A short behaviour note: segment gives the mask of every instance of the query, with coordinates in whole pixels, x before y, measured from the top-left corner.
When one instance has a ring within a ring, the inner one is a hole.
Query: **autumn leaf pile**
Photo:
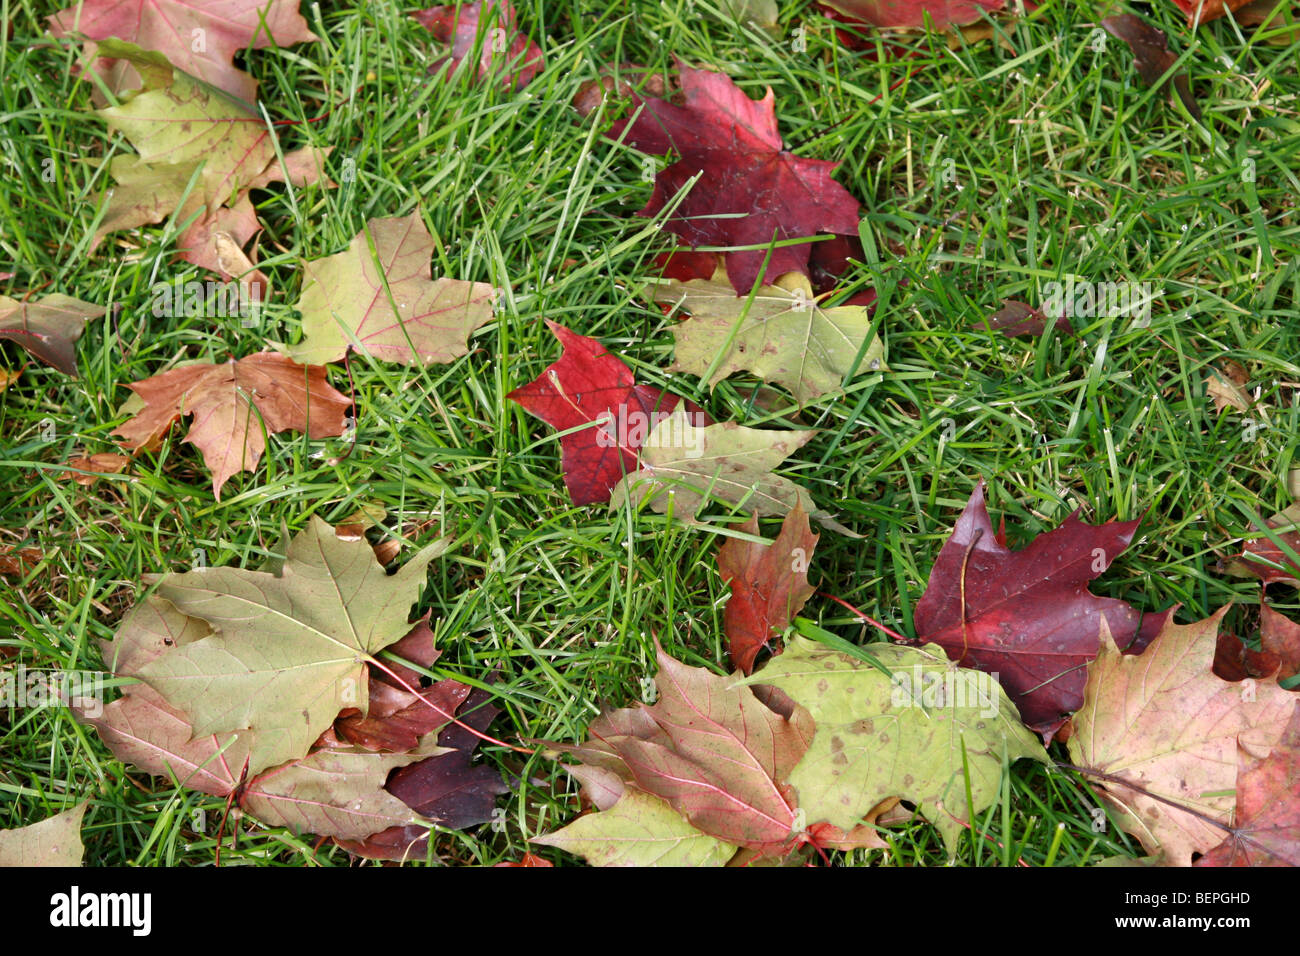
[[[167,784],[222,798],[263,825],[326,837],[358,857],[424,860],[431,830],[475,827],[497,819],[497,797],[531,783],[478,760],[481,743],[553,758],[575,782],[574,818],[537,827],[529,839],[600,865],[758,865],[828,861],[831,851],[890,850],[899,827],[933,825],[950,856],[998,799],[1011,764],[1024,759],[1090,784],[1111,819],[1161,865],[1300,865],[1300,627],[1265,604],[1259,648],[1221,630],[1226,608],[1201,621],[1177,623],[1176,611],[1094,594],[1089,587],[1132,542],[1144,519],[1087,524],[1078,513],[1017,549],[990,519],[981,480],[939,552],[912,615],[914,641],[878,625],[887,640],[853,645],[799,615],[842,582],[816,582],[815,552],[824,535],[862,536],[782,470],[818,433],[793,421],[759,427],[717,419],[700,403],[645,382],[601,340],[545,316],[558,357],[508,396],[559,446],[557,471],[574,506],[653,511],[722,538],[716,572],[731,590],[722,618],[730,667],[690,666],[658,647],[654,692],[632,707],[605,707],[579,740],[497,740],[490,725],[509,703],[488,671],[433,678],[440,651],[421,604],[429,567],[453,542],[440,539],[407,555],[376,551],[362,525],[333,528],[313,514],[265,567],[201,567],[157,575],[101,652],[123,692],[99,713],[73,706],[120,761]],[[709,390],[743,376],[805,408],[865,375],[891,376],[875,293],[848,294],[838,285],[850,262],[861,259],[861,202],[833,177],[837,163],[793,153],[779,130],[772,89],[754,100],[724,74],[679,62],[673,75],[626,89],[602,81],[592,88],[606,136],[660,163],[640,217],[656,219],[674,246],[658,259],[662,274],[632,291],[670,321],[672,366]],[[82,66],[116,100],[84,118],[121,134],[125,149],[110,159],[91,254],[113,233],[152,242],[173,223],[175,257],[233,283],[247,300],[277,295],[249,248],[261,231],[252,190],[337,188],[329,150],[285,149],[256,106],[257,82],[232,64],[236,52],[315,41],[293,3],[237,4],[222,18],[199,6],[86,4],[54,15],[51,33],[85,42]],[[75,460],[92,472],[122,472],[155,451],[183,418],[217,495],[241,472],[255,473],[281,431],[343,439],[366,408],[340,386],[351,355],[418,370],[462,358],[512,290],[434,273],[436,245],[419,208],[372,216],[345,245],[304,260],[298,272],[299,335],[214,364],[183,358],[134,383],[113,433],[125,454]],[[414,14],[440,51],[431,70],[460,69],[507,91],[522,90],[544,70],[545,52],[505,2],[434,7]],[[106,307],[53,292],[37,299],[0,297],[0,337],[67,375],[76,375],[76,340]],[[1007,7],[1003,0],[926,4],[826,0],[824,13],[855,29],[965,28]],[[1273,583],[1300,584],[1294,513],[1283,513],[1225,569]],[[0,834],[0,860],[79,862],[81,807],[26,830]],[[1157,83],[1173,61],[1162,37],[1115,17],[1104,26],[1131,46],[1142,78]],[[1009,337],[1074,334],[1068,321],[1010,300],[987,323]],[[1186,110],[1197,110],[1184,81],[1172,80]],[[209,38],[203,51],[182,39],[196,29]],[[747,14],[762,22],[770,5],[757,2]]]

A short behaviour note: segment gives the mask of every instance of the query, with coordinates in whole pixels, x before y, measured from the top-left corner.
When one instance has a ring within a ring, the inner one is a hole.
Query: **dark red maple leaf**
[[[1265,667],[1272,663],[1276,664],[1278,678],[1284,680],[1296,676],[1300,671],[1300,626],[1286,616],[1274,610],[1261,596],[1261,631],[1260,635],[1261,649],[1256,664],[1257,668]]]
[[[1129,645],[1137,632],[1139,613],[1127,602],[1095,596],[1086,588],[1130,543],[1140,520],[1091,526],[1072,514],[1058,528],[1040,535],[1023,550],[1013,552],[997,540],[988,515],[981,480],[933,567],[925,594],[917,604],[914,619],[918,642],[937,642],[958,663],[996,674],[1027,726],[1050,739],[1067,715],[1082,705],[1088,663],[1098,655],[1101,620],[1104,616],[1118,647]]]
[[[1239,636],[1225,630],[1218,634],[1212,672],[1221,679],[1230,682],[1238,682],[1251,678],[1262,678],[1277,672],[1280,661],[1277,656],[1266,651],[1257,651],[1245,644]]]
[[[726,252],[726,271],[738,294],[747,294],[758,279],[770,242],[823,234],[857,235],[859,203],[830,174],[838,163],[797,157],[785,149],[777,128],[772,89],[759,101],[752,100],[724,74],[678,66],[684,106],[659,99],[634,97],[634,103],[642,108],[632,120],[619,121],[610,131],[641,151],[658,155],[674,151],[680,159],[657,174],[653,194],[639,215],[650,216],[662,211],[696,173],[703,173],[664,225],[691,246],[758,246],[755,250]],[[811,242],[774,248],[764,276],[769,283],[788,272],[809,273]]]
[[[455,680],[445,679],[416,695],[376,679],[372,675],[369,685],[369,711],[365,716],[354,714],[336,719],[332,728],[338,740],[371,751],[406,752],[414,750],[422,736],[448,723],[448,715],[453,715],[470,694],[471,688]]]
[[[573,502],[578,505],[608,502],[611,489],[626,475],[637,471],[638,451],[654,426],[670,415],[681,398],[652,386],[637,384],[630,369],[600,343],[548,320],[547,325],[565,347],[564,354],[533,382],[515,390],[506,396],[561,432],[595,422],[607,423],[579,430],[561,438],[563,473]],[[708,414],[687,399],[686,407],[698,428],[714,423]]]
[[[1000,11],[1007,6],[1006,0],[820,0],[820,5],[830,16],[838,12],[844,22],[869,24],[878,28],[905,29],[923,29],[929,23],[936,30],[972,24],[982,19],[985,14]]]
[[[1233,826],[1224,842],[1201,857],[1195,865],[1205,867],[1300,866],[1300,704],[1282,739],[1266,758],[1256,759],[1239,748],[1239,767],[1236,785],[1237,803]]]
[[[808,582],[806,573],[819,536],[811,533],[806,514],[797,506],[786,516],[778,537],[768,546],[729,537],[718,551],[717,558],[720,574],[733,590],[724,612],[724,627],[732,663],[747,675],[752,673],[754,661],[759,651],[785,628],[815,590]],[[738,529],[756,535],[759,531],[757,519],[752,517]]]
[[[470,2],[457,6],[443,5],[414,12],[412,16],[429,30],[440,41],[451,45],[449,57],[455,66],[472,53],[482,34],[477,74],[480,79],[486,79],[503,66],[510,65],[514,70],[505,75],[501,82],[508,88],[522,88],[544,67],[542,49],[527,37],[518,32],[515,12],[509,0],[488,0],[488,2]],[[440,64],[436,64],[429,72],[435,71]]]
[[[384,788],[417,812],[447,829],[462,829],[493,820],[496,797],[509,791],[499,771],[489,764],[473,765],[472,758],[481,738],[458,724],[451,724],[438,735],[438,746],[452,748],[452,752],[438,755],[393,771]],[[429,830],[421,826],[390,827],[361,840],[337,840],[338,844],[350,852],[373,859],[402,860],[424,859]],[[466,700],[458,717],[460,722],[482,733],[501,711],[489,703],[491,692],[477,688]]]
[[[1234,574],[1257,576],[1264,584],[1285,583],[1300,587],[1300,568],[1284,549],[1268,537],[1262,536],[1247,540],[1240,555],[1227,561],[1222,569]],[[1265,524],[1271,532],[1279,528],[1294,528],[1300,520],[1300,502],[1268,519]],[[1274,537],[1294,553],[1300,554],[1300,531],[1288,530],[1281,533],[1274,533]]]

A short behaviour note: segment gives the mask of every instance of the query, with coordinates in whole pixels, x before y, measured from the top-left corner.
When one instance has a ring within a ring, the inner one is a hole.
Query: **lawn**
[[[978,480],[987,480],[990,512],[1017,549],[1079,509],[1086,522],[1143,519],[1133,542],[1091,586],[1094,593],[1193,622],[1234,601],[1223,627],[1252,641],[1259,630],[1259,583],[1220,570],[1260,519],[1291,504],[1287,481],[1297,443],[1300,44],[1268,45],[1227,19],[1191,31],[1173,2],[1131,8],[1164,30],[1204,114],[1200,122],[1140,80],[1124,43],[1097,42],[1101,5],[1052,2],[970,44],[913,34],[894,50],[849,51],[811,2],[783,2],[777,29],[735,24],[714,0],[517,2],[521,30],[542,45],[546,66],[521,91],[439,64],[443,49],[405,10],[387,3],[303,5],[315,42],[242,53],[283,150],[327,146],[334,187],[275,184],[256,192],[260,264],[274,291],[259,320],[152,312],[154,284],[214,277],[174,258],[177,221],[111,234],[92,252],[109,157],[132,150],[93,113],[92,86],[74,73],[79,47],[45,33],[54,4],[7,2],[1,72],[0,280],[3,295],[64,293],[107,308],[78,341],[75,380],[5,344],[0,367],[23,371],[0,395],[0,651],[11,668],[103,671],[100,645],[150,590],[150,575],[207,566],[259,567],[315,515],[336,526],[363,510],[379,517],[370,539],[400,542],[399,563],[442,535],[451,538],[420,599],[443,653],[429,673],[492,689],[497,739],[578,742],[601,707],[632,705],[655,670],[655,640],[682,662],[727,673],[723,583],[714,556],[745,509],[698,527],[643,509],[572,504],[563,481],[558,434],[506,398],[561,355],[545,319],[598,339],[644,382],[690,398],[720,421],[818,430],[779,470],[861,538],[822,529],[809,574],[818,587],[908,637],[934,561]],[[834,175],[860,202],[864,256],[839,281],[844,297],[874,288],[886,371],[863,371],[801,409],[784,392],[756,395],[753,377],[731,376],[711,391],[697,376],[671,372],[674,322],[641,294],[672,240],[655,219],[638,217],[664,164],[605,135],[623,100],[583,118],[570,103],[604,65],[633,63],[670,73],[678,62],[727,74],[753,99],[770,87],[787,149],[840,164]],[[71,458],[116,450],[130,384],[190,360],[221,362],[301,339],[302,263],[342,251],[368,220],[419,212],[435,241],[432,272],[507,289],[494,319],[472,334],[468,356],[416,369],[354,354],[329,377],[357,408],[354,439],[274,434],[256,471],[237,473],[215,498],[210,474],[181,424],[121,473],[78,484]],[[89,799],[83,830],[88,864],[211,866],[226,803],[125,766],[66,707],[0,708],[0,828],[22,827]],[[1006,768],[1000,798],[959,840],[957,864],[1082,866],[1145,852],[1107,817],[1085,777],[1023,760]],[[512,784],[493,823],[435,833],[427,859],[442,865],[492,865],[533,852],[561,866],[578,858],[528,841],[575,819],[579,787],[549,758],[485,743],[480,752]],[[1005,298],[1037,304],[1065,277],[1150,285],[1150,315],[1074,316],[1073,331],[1007,338],[984,324]],[[343,848],[247,818],[224,822],[222,866],[355,866]],[[949,857],[934,828],[920,821],[888,831],[889,848],[828,854],[835,866],[943,865]],[[801,616],[857,645],[885,638],[838,602],[814,596]],[[1206,382],[1229,359],[1246,371],[1252,406],[1217,410]],[[1294,590],[1269,594],[1283,614],[1300,609]]]

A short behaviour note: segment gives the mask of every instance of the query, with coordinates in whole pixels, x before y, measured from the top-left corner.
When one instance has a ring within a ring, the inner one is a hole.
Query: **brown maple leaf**
[[[145,403],[145,408],[112,433],[122,436],[131,451],[155,447],[174,422],[184,415],[195,416],[186,441],[199,448],[213,476],[213,492],[219,500],[222,485],[239,470],[254,471],[265,448],[265,434],[295,429],[317,439],[343,434],[345,411],[352,402],[328,384],[324,366],[303,366],[275,353],[262,353],[216,365],[205,363],[184,366],[128,385]]]

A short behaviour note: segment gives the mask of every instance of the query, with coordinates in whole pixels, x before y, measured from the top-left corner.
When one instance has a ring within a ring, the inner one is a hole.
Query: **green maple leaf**
[[[1037,737],[1022,724],[1016,709],[998,683],[985,673],[953,665],[939,645],[929,644],[919,648],[879,644],[870,646],[870,654],[893,674],[892,678],[868,662],[849,657],[803,637],[795,637],[781,654],[745,682],[775,685],[811,712],[817,727],[811,746],[789,778],[809,823],[827,821],[848,831],[884,799],[895,796],[913,803],[940,831],[951,854],[965,822],[998,800],[1004,753],[1008,763],[1024,756],[1046,762],[1048,757]],[[966,776],[968,768],[972,806],[967,807]]]
[[[302,314],[304,341],[284,351],[296,360],[308,364],[322,364],[343,358],[350,343],[379,359],[411,365],[445,364],[466,353],[469,333],[491,320],[494,289],[489,284],[442,278],[431,280],[429,274],[434,244],[417,210],[407,217],[369,220],[366,229],[353,238],[345,252],[306,263],[307,278],[296,307]]]
[[[160,221],[176,210],[178,223],[200,213],[200,218],[185,234],[202,235],[204,224],[229,228],[233,213],[256,229],[255,213],[247,202],[247,190],[286,178],[299,185],[315,180],[328,150],[305,149],[285,154],[283,166],[278,160],[273,135],[262,116],[247,103],[172,66],[163,55],[117,39],[101,40],[97,54],[130,62],[144,78],[143,88],[125,96],[121,104],[96,111],[111,127],[123,133],[139,155],[114,157],[109,168],[118,185],[108,191],[108,205],[92,243],[96,244],[110,232]],[[217,220],[227,202],[233,207],[222,220]],[[181,246],[191,244],[182,236]]]
[[[857,306],[822,308],[806,276],[796,272],[785,275],[774,285],[759,286],[749,297],[738,296],[721,267],[711,279],[668,280],[654,284],[652,293],[656,301],[679,308],[690,316],[672,328],[676,343],[674,369],[705,377],[710,388],[736,371],[748,370],[766,382],[774,382],[788,388],[801,406],[841,386],[846,375],[856,368],[873,371],[882,368],[883,346],[877,337],[868,342],[872,321],[868,308]]]
[[[206,568],[164,577],[155,593],[183,614],[202,619],[214,630],[211,635],[176,648],[139,668],[138,674],[172,706],[189,717],[195,736],[251,730],[249,774],[305,756],[312,744],[345,706],[368,712],[366,663],[409,631],[408,613],[424,586],[427,564],[447,546],[440,541],[418,552],[396,575],[387,575],[364,538],[343,540],[322,520],[314,517],[309,528],[294,537],[279,574],[230,568]]]
[[[530,842],[557,847],[584,858],[593,866],[722,866],[735,854],[737,847],[699,831],[663,799],[629,787],[611,808],[588,814],[556,832],[533,838]]]
[[[638,471],[624,477],[611,493],[610,508],[619,508],[628,500],[637,505],[646,500],[654,510],[665,514],[671,507],[675,515],[694,518],[710,498],[744,506],[760,515],[785,516],[797,503],[812,514],[817,510],[806,490],[788,479],[772,474],[772,470],[817,433],[813,430],[754,429],[727,422],[699,428],[692,424],[682,405],[656,425],[641,448]]]

